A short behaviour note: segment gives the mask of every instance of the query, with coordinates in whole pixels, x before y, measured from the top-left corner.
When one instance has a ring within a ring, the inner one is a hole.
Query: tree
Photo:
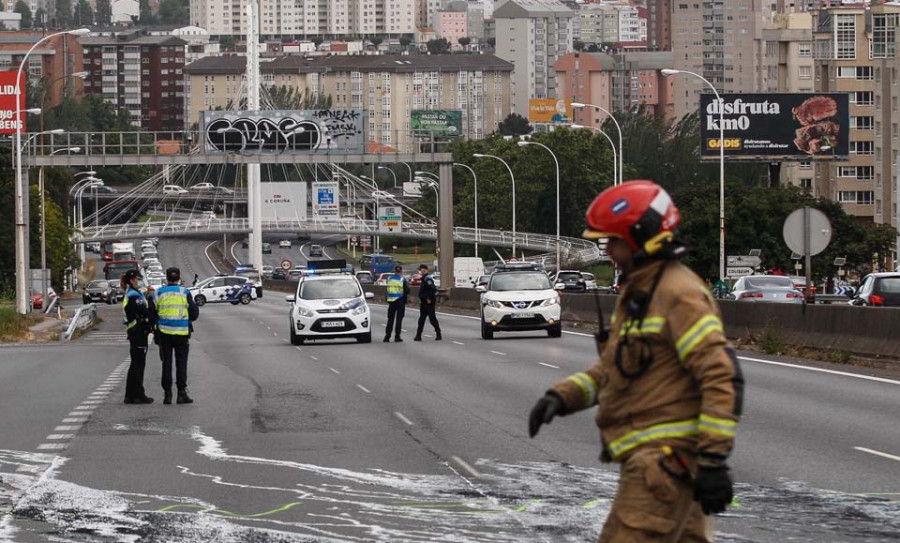
[[[32,11],[24,0],[18,0],[15,5],[14,12],[21,14],[21,19],[20,28],[24,30],[31,29],[33,24],[33,18]]]
[[[76,26],[80,27],[83,26],[88,26],[93,24],[93,12],[87,0],[77,0],[75,6],[73,19]]]
[[[328,109],[332,108],[332,97],[320,95],[316,97],[310,92],[309,88],[303,88],[302,92],[295,87],[279,86],[274,86],[267,87],[267,91],[275,109],[284,110],[305,110]]]
[[[190,22],[190,11],[187,3],[182,0],[161,0],[158,11],[160,22],[165,25],[188,25]]]
[[[451,48],[449,41],[444,38],[440,38],[438,39],[432,39],[428,41],[426,45],[427,49],[430,54],[442,54],[449,53]]]
[[[54,22],[56,28],[66,28],[71,26],[72,14],[72,7],[71,0],[55,0],[55,12]]]
[[[488,38],[486,41],[490,48],[494,49],[496,46],[496,38],[495,38],[491,37],[493,38]]]
[[[95,14],[96,24],[100,26],[109,26],[112,22],[112,15],[111,0],[97,0]]]
[[[602,52],[601,51],[601,49],[599,45],[595,43],[591,43],[587,45],[586,51],[590,53]]]
[[[573,49],[576,51],[580,52],[584,50],[585,48],[585,44],[583,41],[579,40],[574,40],[573,43]]]
[[[373,46],[377,49],[380,44],[384,42],[383,37],[377,36],[373,37],[368,40],[373,44]]]
[[[457,40],[459,44],[464,50],[471,42],[471,38],[467,37],[461,37]]]
[[[401,36],[399,40],[400,45],[405,48],[409,46],[412,42],[414,40],[408,36]]]
[[[528,120],[522,116],[516,113],[511,113],[499,124],[498,131],[501,135],[516,136],[523,135],[531,133],[533,129]]]
[[[139,24],[143,26],[151,26],[157,23],[155,16],[153,15],[149,0],[139,0]]]
[[[42,8],[38,8],[35,12],[34,16],[33,25],[39,28],[46,28],[47,18],[46,11]]]

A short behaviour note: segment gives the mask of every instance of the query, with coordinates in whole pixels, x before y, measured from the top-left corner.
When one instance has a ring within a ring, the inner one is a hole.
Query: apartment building
[[[434,29],[438,37],[446,39],[450,44],[452,50],[461,50],[461,45],[457,42],[461,38],[468,37],[468,12],[465,10],[458,11],[452,10],[443,10],[436,13]]]
[[[65,77],[82,70],[82,47],[74,36],[62,35],[46,40],[28,56],[28,64],[25,69],[30,86],[36,87],[43,82],[45,88],[43,98],[44,104],[48,109],[59,104],[67,87],[71,93],[80,91],[83,83],[80,79]],[[33,45],[44,37],[43,33],[30,31],[0,32],[0,71],[17,70],[25,55]]]
[[[813,190],[815,194],[839,201],[847,212],[863,222],[873,222],[875,217],[875,141],[876,137],[875,76],[867,25],[868,7],[860,5],[825,8],[812,12],[812,21],[815,91],[820,92],[844,92],[850,95],[849,160],[845,162],[814,162]]]
[[[575,52],[563,56],[554,65],[559,83],[559,97],[568,98],[572,101],[597,105],[612,112],[628,110],[636,106],[642,107],[657,115],[671,116],[673,112],[673,83],[671,79],[661,75],[660,70],[672,66],[672,52],[641,52],[616,54]],[[599,128],[606,121],[606,114],[585,108],[573,110],[574,123]]]
[[[557,0],[509,0],[495,8],[494,15],[496,30],[496,55],[514,65],[512,77],[512,95],[513,111],[527,117],[529,98],[558,98],[558,88],[554,66],[558,59],[572,50],[573,36],[573,19],[576,14]]]
[[[620,41],[619,12],[613,4],[588,4],[581,7],[578,11],[576,30],[573,36],[573,40],[578,40],[587,45],[594,44],[615,43]]]
[[[409,127],[411,111],[415,109],[437,109],[458,110],[462,112],[462,136],[479,140],[495,130],[511,111],[511,64],[493,55],[455,55],[380,55],[376,56],[280,57],[261,64],[261,75],[265,86],[288,86],[315,97],[331,96],[333,108],[364,109],[368,111],[367,139],[371,142],[405,151],[413,148]],[[189,88],[188,125],[199,121],[201,111],[217,108],[234,108],[235,100],[243,94],[242,80],[246,67],[246,57],[226,56],[205,58],[186,67],[185,71],[190,81]]]
[[[85,37],[78,39],[84,50],[83,70],[90,73],[84,82],[84,93],[89,94],[98,94],[121,109],[128,110],[132,123],[148,131],[181,131],[184,127],[184,90],[185,40],[172,36],[150,36],[137,30],[111,36]]]
[[[765,44],[762,33],[771,20],[771,3],[757,0],[671,0],[671,49],[674,54],[674,68],[693,72],[703,76],[720,92],[764,92],[766,88]],[[696,112],[699,105],[699,94],[710,91],[708,86],[699,78],[679,74],[675,79],[675,113],[678,117]],[[666,32],[655,29],[647,33],[657,40]],[[651,7],[663,8],[664,2],[650,2]]]
[[[320,36],[373,35],[396,36],[415,33],[417,0],[260,0],[260,32],[263,40],[268,38]],[[247,15],[245,2],[241,0],[192,0],[190,9],[192,25],[207,29],[211,35],[243,36],[247,34]]]

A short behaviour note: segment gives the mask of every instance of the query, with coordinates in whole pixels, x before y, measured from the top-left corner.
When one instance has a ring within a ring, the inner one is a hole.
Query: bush
[[[27,329],[27,318],[17,313],[14,306],[0,306],[0,340],[4,341],[14,339]]]
[[[785,350],[785,346],[784,339],[780,331],[775,327],[768,323],[762,331],[759,338],[759,344],[762,350],[767,354],[782,354]]]

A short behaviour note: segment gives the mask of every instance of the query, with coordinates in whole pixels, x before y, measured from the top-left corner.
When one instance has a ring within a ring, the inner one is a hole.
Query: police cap
[[[180,269],[177,267],[171,267],[166,270],[166,278],[169,283],[175,283],[179,282],[181,278],[180,273]]]
[[[136,269],[129,269],[123,274],[123,278],[126,282],[130,281],[134,278],[142,279],[141,273]]]

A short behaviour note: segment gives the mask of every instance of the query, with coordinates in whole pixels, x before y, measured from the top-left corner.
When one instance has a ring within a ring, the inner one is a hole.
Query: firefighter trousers
[[[667,472],[660,463],[661,453],[658,447],[648,447],[632,454],[621,466],[618,490],[613,502],[612,507],[598,543],[713,543],[712,519],[703,513],[699,503],[693,500],[693,490],[690,481]],[[696,472],[694,459],[684,455],[690,466],[692,474]]]

